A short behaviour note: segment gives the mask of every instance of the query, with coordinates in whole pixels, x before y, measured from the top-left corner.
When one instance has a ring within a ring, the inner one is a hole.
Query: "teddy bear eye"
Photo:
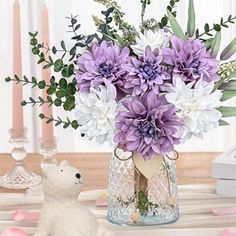
[[[60,171],[63,172],[63,170]]]

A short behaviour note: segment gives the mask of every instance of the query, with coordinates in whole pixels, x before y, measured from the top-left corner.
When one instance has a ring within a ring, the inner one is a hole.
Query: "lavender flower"
[[[127,111],[122,112],[117,115],[116,120],[118,121],[116,125],[118,132],[114,138],[114,141],[128,151],[139,152],[146,159],[153,158],[155,154],[160,154],[164,155],[168,152],[173,151],[174,147],[173,144],[180,144],[180,137],[177,137],[177,133],[181,128],[181,122],[177,117],[175,109],[173,105],[168,104],[164,96],[159,96],[151,92],[141,97],[132,97],[131,101],[127,99],[123,101],[123,105],[126,107]]]
[[[164,84],[166,80],[170,79],[170,75],[167,73],[167,69],[163,64],[163,56],[159,54],[158,49],[155,49],[152,53],[151,46],[147,46],[145,51],[145,55],[138,58],[132,57],[130,64],[123,67],[128,71],[127,80],[125,84],[125,89],[133,89],[132,95],[137,96],[142,95],[148,91],[152,90],[156,93],[159,93],[160,88]]]
[[[163,53],[165,60],[167,63],[173,66],[173,73],[176,74],[181,75],[185,81],[196,81],[202,79],[208,82],[220,80],[218,74],[217,74],[219,61],[215,60],[210,57],[210,53],[206,51],[206,47],[200,40],[196,39],[189,39],[186,41],[182,40],[173,35],[171,39],[172,48],[164,48]]]
[[[79,70],[76,75],[77,82],[79,87],[80,91],[85,92],[90,92],[90,87],[97,88],[101,85],[106,86],[112,84],[116,87],[118,100],[128,94],[129,90],[124,88],[124,83],[125,77],[127,73],[122,66],[127,63],[128,63],[130,59],[129,54],[129,49],[126,47],[122,49],[117,45],[110,44],[104,40],[101,45],[93,44],[91,51],[86,51],[83,55],[79,57],[77,63]]]

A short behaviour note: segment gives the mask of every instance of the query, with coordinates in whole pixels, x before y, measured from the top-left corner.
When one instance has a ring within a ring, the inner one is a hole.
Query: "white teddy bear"
[[[83,184],[83,179],[80,172],[75,168],[69,165],[68,161],[64,161],[58,166],[53,166],[44,168],[43,173],[44,181],[43,185],[44,189],[44,203],[39,223],[34,236],[114,236],[114,233],[110,232],[99,224],[93,214],[85,207],[79,204],[78,200],[78,196],[81,191]]]

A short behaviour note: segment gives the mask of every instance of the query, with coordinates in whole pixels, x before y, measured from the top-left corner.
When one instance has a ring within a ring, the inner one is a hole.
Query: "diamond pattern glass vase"
[[[174,160],[164,157],[161,165],[154,176],[148,179],[139,172],[135,166],[132,158],[125,160],[118,159],[114,153],[110,162],[109,175],[109,185],[108,218],[110,222],[122,225],[154,225],[172,223],[178,219],[179,215],[177,186],[176,171],[176,164]]]

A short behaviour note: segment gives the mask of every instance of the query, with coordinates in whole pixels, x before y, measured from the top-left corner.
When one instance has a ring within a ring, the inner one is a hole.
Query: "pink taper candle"
[[[51,148],[54,143],[54,128],[53,123],[46,124],[46,120],[42,120],[42,142],[43,147],[47,148]],[[41,39],[44,44],[50,44],[49,35],[49,21],[48,10],[47,8],[44,4],[42,9],[41,28]],[[50,68],[48,69],[42,69],[42,79],[45,80],[46,84],[50,84],[51,72]],[[50,117],[53,113],[53,108],[47,104],[42,105],[42,112],[46,117]],[[46,89],[44,89],[42,93],[42,96],[46,101],[47,97]],[[46,57],[50,55],[45,55],[45,57]]]
[[[13,73],[21,78],[22,76],[22,67],[21,48],[21,29],[20,10],[20,6],[18,0],[14,0],[13,11]],[[19,84],[13,84],[13,108],[12,127],[13,129],[15,134],[19,135],[23,135],[23,130],[24,126],[23,121],[23,108],[21,104],[21,103],[23,99],[23,87],[22,83],[17,83]]]

